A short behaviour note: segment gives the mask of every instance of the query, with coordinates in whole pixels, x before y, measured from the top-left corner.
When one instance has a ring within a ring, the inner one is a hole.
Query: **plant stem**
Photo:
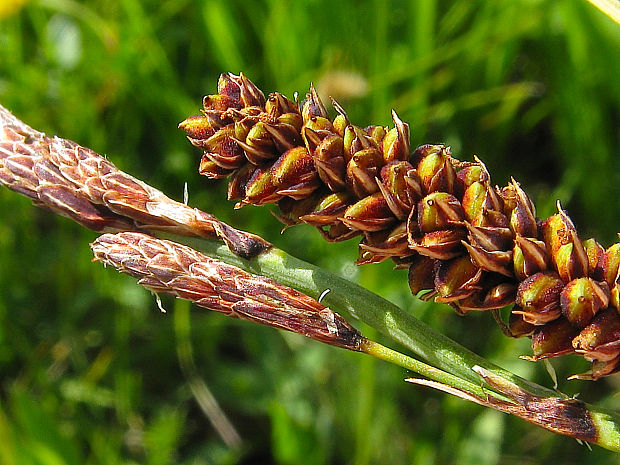
[[[380,359],[397,365],[433,380],[461,389],[478,396],[493,395],[504,400],[506,398],[488,390],[483,390],[480,385],[480,378],[478,384],[473,383],[429,365],[380,344],[374,341],[366,339],[362,343],[361,351]]]
[[[556,392],[523,379],[491,363],[429,327],[390,302],[346,280],[293,257],[278,249],[272,248],[250,260],[238,257],[225,246],[214,240],[175,237],[175,239],[201,251],[208,255],[250,272],[268,277],[316,298],[329,289],[322,302],[333,309],[365,323],[397,341],[428,361],[430,365],[366,339],[361,344],[362,352],[413,371],[432,380],[419,382],[482,405],[516,415],[532,423],[557,433],[583,439],[613,451],[620,452],[620,416],[615,412],[599,408],[580,401],[559,396]],[[481,387],[481,376],[492,388]]]
[[[385,299],[347,280],[292,256],[277,248],[272,248],[251,260],[241,259],[218,241],[174,236],[174,240],[184,243],[208,255],[251,272],[271,278],[284,285],[292,287],[316,299],[325,291],[330,290],[321,301],[333,310],[365,323],[406,347],[435,367],[467,380],[475,385],[479,385],[481,378],[471,369],[476,365],[512,382],[533,393],[542,396],[555,396],[556,391],[537,385],[493,364],[437,331]]]

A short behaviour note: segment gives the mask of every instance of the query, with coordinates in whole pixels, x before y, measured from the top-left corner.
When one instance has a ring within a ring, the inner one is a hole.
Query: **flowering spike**
[[[236,267],[206,256],[188,247],[169,241],[162,240],[140,233],[125,232],[117,234],[103,234],[91,246],[96,260],[111,266],[138,279],[140,284],[155,292],[161,292],[194,302],[196,305],[234,317],[294,332],[328,344],[358,351],[364,338],[340,316],[317,301],[293,289],[281,285],[270,279],[251,274]]]
[[[287,226],[303,222],[315,226],[327,241],[339,241],[362,235],[356,265],[375,263],[391,258],[399,269],[409,267],[409,282],[412,293],[426,292],[420,298],[444,301],[460,312],[495,310],[514,304],[508,324],[501,323],[504,332],[512,336],[531,335],[535,360],[573,351],[572,338],[583,336],[576,348],[593,361],[592,371],[580,376],[593,379],[619,370],[620,354],[615,353],[611,361],[587,356],[585,337],[591,338],[601,316],[620,309],[620,242],[605,250],[594,240],[581,241],[572,222],[558,202],[558,213],[542,221],[536,217],[535,205],[514,178],[503,188],[492,184],[488,169],[477,156],[470,163],[454,159],[449,147],[439,144],[423,144],[410,153],[409,126],[392,111],[393,129],[374,124],[362,128],[351,123],[344,109],[332,99],[337,116],[331,120],[313,85],[302,105],[275,92],[267,99],[242,75],[225,74],[220,78],[217,95],[204,97],[201,115],[190,117],[180,124],[192,143],[204,150],[199,170],[208,177],[220,178],[233,173],[228,197],[241,200],[238,205],[276,203],[281,211],[275,215]],[[608,342],[613,348],[620,336],[610,333]],[[0,181],[7,178],[0,168]]]

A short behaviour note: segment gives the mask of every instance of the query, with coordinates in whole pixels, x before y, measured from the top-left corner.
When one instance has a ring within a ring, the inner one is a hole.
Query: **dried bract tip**
[[[304,123],[314,117],[321,117],[327,119],[329,118],[327,111],[320,98],[313,84],[310,84],[310,92],[306,95],[306,99],[303,103],[302,108],[302,115]]]

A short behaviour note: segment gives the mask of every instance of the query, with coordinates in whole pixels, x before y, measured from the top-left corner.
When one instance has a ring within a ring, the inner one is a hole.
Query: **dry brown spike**
[[[239,268],[206,256],[189,247],[170,241],[158,239],[142,233],[124,232],[116,234],[103,234],[91,246],[95,260],[111,266],[138,279],[138,283],[157,293],[161,292],[191,301],[202,307],[234,317],[298,333],[321,342],[359,352],[363,337],[341,317],[317,301],[300,292],[264,277],[251,274]]]
[[[558,213],[543,221],[537,217],[533,202],[514,178],[504,187],[493,186],[485,165],[475,156],[473,163],[455,159],[447,146],[426,143],[411,152],[409,127],[393,112],[394,128],[370,126],[363,128],[352,125],[341,105],[335,104],[337,116],[332,119],[312,86],[303,103],[294,102],[276,92],[267,97],[243,75],[227,74],[220,75],[217,94],[205,97],[201,115],[190,117],[180,124],[191,143],[204,151],[199,172],[214,179],[230,176],[229,198],[238,200],[237,206],[277,204],[280,212],[275,215],[288,226],[303,222],[315,226],[329,242],[362,236],[357,264],[368,264],[391,258],[399,268],[409,267],[409,283],[413,294],[425,291],[422,297],[449,304],[460,314],[512,306],[508,324],[502,324],[504,331],[513,337],[532,336],[533,360],[577,352],[593,362],[592,371],[578,376],[594,379],[620,371],[620,336],[615,323],[620,317],[620,243],[605,249],[593,239],[582,241],[569,217],[558,203]]]
[[[108,232],[133,230],[156,231],[167,231],[186,236],[220,237],[239,255],[249,258],[268,248],[269,244],[257,236],[236,230],[218,220],[214,216],[171,199],[158,190],[118,169],[110,161],[91,150],[72,141],[56,137],[50,137],[27,126],[0,105],[0,184],[31,198],[35,204],[70,218],[88,228],[98,232]]]

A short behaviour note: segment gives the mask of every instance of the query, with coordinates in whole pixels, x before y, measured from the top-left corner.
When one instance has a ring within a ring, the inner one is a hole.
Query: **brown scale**
[[[448,146],[427,144],[410,151],[409,128],[393,111],[394,128],[371,126],[361,128],[351,124],[343,108],[332,101],[338,115],[332,120],[312,85],[303,103],[274,92],[267,97],[243,75],[221,74],[217,94],[205,97],[201,114],[189,117],[178,126],[185,131],[191,143],[204,151],[199,172],[212,179],[229,177],[228,200],[237,200],[236,208],[274,203],[280,208],[276,216],[287,226],[304,223],[315,226],[327,241],[343,241],[361,235],[357,264],[375,263],[391,258],[398,268],[409,268],[409,284],[413,294],[452,306],[459,313],[491,310],[505,333],[513,337],[532,337],[532,361],[576,352],[593,362],[591,371],[575,377],[595,379],[620,371],[620,243],[605,249],[593,239],[581,241],[570,219],[558,204],[558,213],[543,221],[536,217],[534,204],[514,179],[502,188],[492,185],[486,166],[475,156],[473,162],[463,162],[453,157]],[[512,305],[508,323],[501,321],[499,309]]]

